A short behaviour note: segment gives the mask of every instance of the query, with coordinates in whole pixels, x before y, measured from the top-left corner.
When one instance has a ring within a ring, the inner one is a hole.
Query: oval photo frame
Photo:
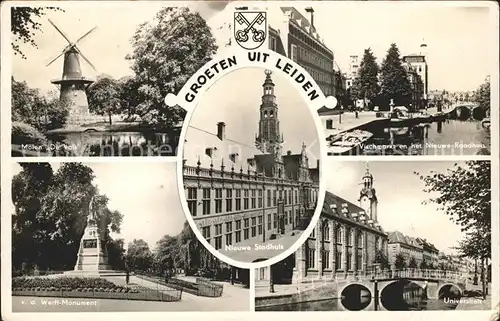
[[[333,96],[325,97],[320,88],[310,75],[300,66],[288,58],[270,50],[247,51],[239,50],[229,50],[215,57],[196,72],[186,83],[178,95],[168,94],[165,99],[165,103],[169,106],[178,105],[187,111],[180,135],[177,154],[177,175],[178,189],[182,207],[187,220],[196,237],[210,253],[223,262],[239,268],[252,269],[270,266],[283,260],[298,250],[301,245],[309,238],[318,221],[322,210],[326,192],[326,170],[324,161],[327,157],[326,138],[317,110],[323,107],[334,108],[338,102]],[[317,134],[320,141],[319,170],[319,187],[316,205],[311,221],[295,242],[281,253],[273,257],[255,262],[248,262],[238,261],[222,253],[206,241],[191,214],[186,197],[184,182],[184,145],[189,125],[195,109],[204,95],[215,83],[226,75],[236,70],[249,67],[266,69],[278,73],[288,74],[292,86],[297,90],[308,107],[316,127]]]

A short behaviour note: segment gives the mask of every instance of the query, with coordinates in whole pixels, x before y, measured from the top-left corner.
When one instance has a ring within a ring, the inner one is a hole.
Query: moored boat
[[[490,118],[486,118],[484,119],[483,119],[481,123],[482,127],[486,130],[490,130],[491,125],[491,121]]]
[[[359,130],[353,130],[355,131],[347,132],[343,133],[338,139],[331,142],[328,147],[328,155],[343,155],[350,154],[358,148],[362,148],[362,144],[372,137],[374,135],[370,132]]]

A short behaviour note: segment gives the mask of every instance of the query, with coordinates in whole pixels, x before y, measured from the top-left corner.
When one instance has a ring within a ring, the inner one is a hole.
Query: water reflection
[[[48,136],[50,143],[60,147],[51,151],[52,156],[174,156],[176,153],[179,137],[176,133],[126,132],[87,132],[83,133],[71,133],[60,135],[52,135]]]
[[[361,285],[357,284],[352,284],[343,289],[341,296],[341,303],[344,308],[350,311],[360,311],[366,309],[370,303],[372,299],[370,291],[365,287]]]
[[[430,123],[411,125],[407,127],[400,127],[380,126],[380,123],[375,122],[359,128],[372,133],[373,137],[360,147],[353,151],[353,154],[370,155],[463,155],[490,154],[490,147],[491,141],[490,132],[482,127],[481,122],[475,121],[465,121],[448,119],[447,120]]]
[[[380,305],[375,302],[371,304],[372,299],[371,295],[364,293],[363,287],[352,288],[347,291],[343,290],[341,298],[337,298],[322,300],[286,304],[264,307],[256,307],[256,311],[341,311],[345,310],[356,311],[371,311],[378,310],[401,311],[434,310],[451,310],[456,309],[458,303],[453,303],[453,299],[460,299],[460,291],[454,286],[444,286],[440,291],[438,299],[429,299],[425,289],[419,285],[409,281],[401,281],[387,285],[380,294]]]

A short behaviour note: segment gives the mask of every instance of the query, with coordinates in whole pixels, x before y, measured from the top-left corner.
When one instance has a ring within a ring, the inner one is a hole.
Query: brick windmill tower
[[[53,84],[60,85],[60,101],[65,101],[69,106],[69,113],[67,121],[67,125],[81,125],[88,121],[90,117],[88,102],[86,92],[86,90],[94,81],[84,77],[81,70],[80,57],[88,63],[93,70],[96,70],[93,64],[85,57],[77,46],[78,43],[97,28],[96,26],[78,38],[75,42],[71,42],[67,36],[49,18],[49,21],[68,43],[64,49],[46,65],[49,66],[64,54],[63,72],[61,78],[51,81]]]

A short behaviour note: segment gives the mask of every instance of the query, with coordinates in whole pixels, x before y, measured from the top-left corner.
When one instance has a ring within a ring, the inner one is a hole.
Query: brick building
[[[423,83],[420,75],[418,74],[416,66],[413,66],[409,63],[402,64],[407,72],[407,76],[410,83],[412,95],[410,104],[409,109],[411,111],[416,111],[424,108],[424,98]]]
[[[209,243],[216,249],[230,256],[227,246],[245,247],[260,243],[279,243],[288,239],[290,246],[300,235],[296,230],[303,230],[308,224],[316,208],[319,186],[319,160],[316,168],[310,168],[305,144],[296,155],[289,151],[282,153],[283,135],[280,131],[279,109],[274,92],[274,84],[271,77],[271,72],[266,71],[260,108],[256,110],[258,114],[259,133],[255,136],[255,147],[240,143],[226,136],[226,123],[219,122],[215,133],[193,127],[188,129],[184,150],[183,181],[189,210],[198,228]],[[270,251],[264,255],[262,251],[241,251],[241,260],[252,261],[253,255],[262,255],[254,258],[270,257],[277,254]]]
[[[407,236],[402,233],[398,231],[388,232],[388,259],[392,269],[393,268],[396,260],[397,255],[400,254],[404,257],[407,268],[412,258],[414,259],[418,268],[423,260],[423,249],[421,244],[414,238]]]
[[[331,279],[337,276],[343,277],[347,274],[361,274],[374,268],[376,264],[375,257],[378,250],[387,257],[387,235],[378,222],[377,206],[378,202],[373,184],[373,176],[367,171],[363,178],[363,186],[360,192],[359,206],[329,192],[326,194],[322,212],[314,230],[305,243],[293,254],[286,259],[272,266],[273,282],[278,283],[286,283],[307,282],[308,280]],[[269,267],[259,269],[256,273],[256,286],[262,286],[268,284],[270,279]]]
[[[287,57],[296,62],[308,72],[318,84],[322,90],[325,96],[334,95],[334,54],[324,43],[317,31],[314,25],[314,10],[306,7],[306,11],[310,13],[310,21],[296,9],[292,7],[281,7],[282,14],[276,16],[274,20],[271,19],[269,29],[269,49],[277,52]]]
[[[428,87],[428,66],[426,60],[425,54],[411,54],[402,57],[403,63],[407,63],[414,67],[415,71],[420,77],[422,82],[422,86],[423,96],[424,101],[427,101],[429,92]]]

